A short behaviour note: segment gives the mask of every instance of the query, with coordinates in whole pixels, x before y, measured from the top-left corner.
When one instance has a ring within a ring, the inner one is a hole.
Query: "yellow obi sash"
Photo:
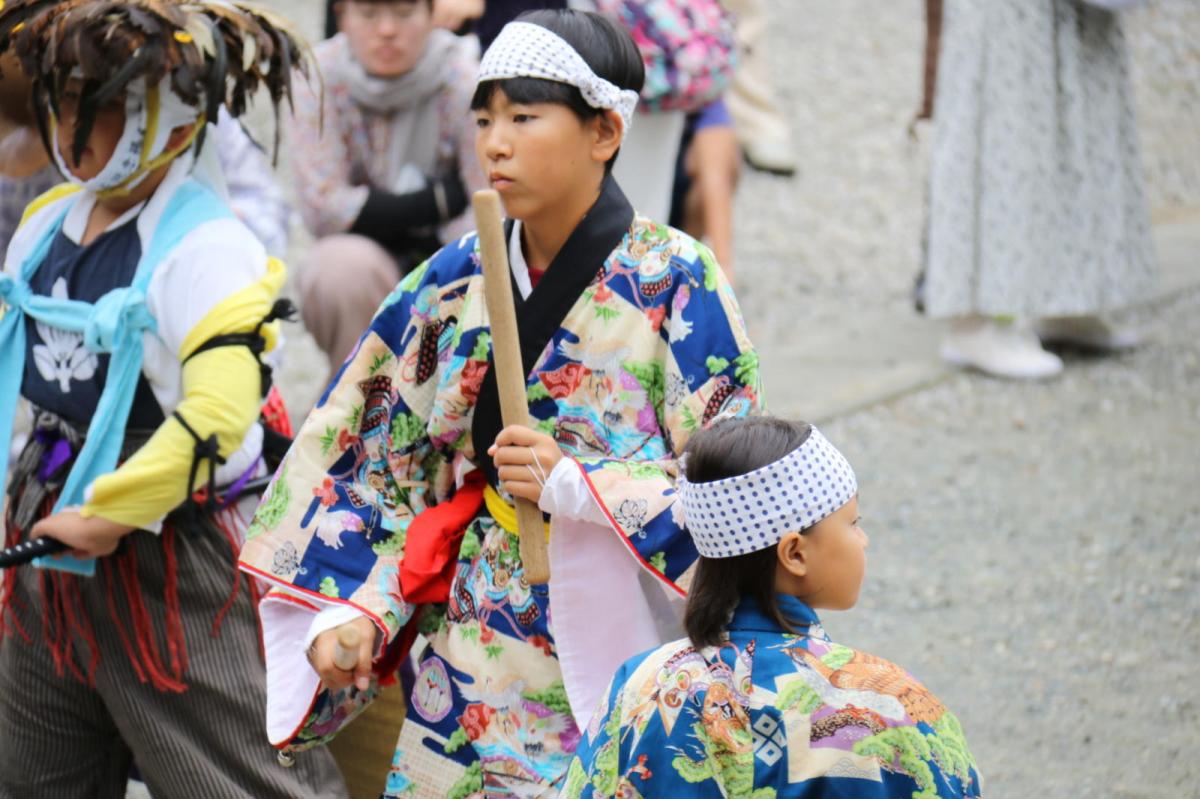
[[[507,532],[514,536],[518,535],[517,513],[514,507],[506,502],[503,498],[489,483],[484,490],[484,500],[487,511],[496,522],[500,526]],[[550,523],[544,523],[546,540],[548,541],[550,536]]]

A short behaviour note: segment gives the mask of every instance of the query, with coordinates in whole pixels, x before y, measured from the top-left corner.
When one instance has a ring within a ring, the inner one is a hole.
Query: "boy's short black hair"
[[[541,9],[523,13],[514,20],[536,24],[556,34],[575,49],[595,74],[621,88],[641,92],[645,79],[644,65],[635,43],[627,31],[609,17],[597,13],[557,9]],[[551,103],[568,106],[582,122],[603,115],[604,110],[590,106],[576,87],[569,84],[537,78],[523,77],[485,81],[477,86],[470,105],[472,111],[487,107],[495,91],[499,89],[514,103]],[[615,153],[605,166],[606,174],[610,172],[617,156]]]
[[[726,626],[743,595],[753,597],[765,613],[786,630],[795,631],[794,624],[782,614],[774,588],[777,559],[775,545],[733,557],[716,559],[700,558],[688,595],[684,621],[687,634],[696,648],[719,645],[724,642]],[[710,482],[748,473],[779,460],[803,444],[811,434],[812,426],[806,423],[795,423],[772,417],[751,417],[721,421],[693,436],[686,448],[686,478],[692,484]]]

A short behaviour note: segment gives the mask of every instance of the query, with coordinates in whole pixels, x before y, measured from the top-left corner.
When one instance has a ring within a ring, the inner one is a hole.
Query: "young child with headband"
[[[817,609],[847,610],[856,603],[864,575],[868,537],[859,525],[856,477],[843,455],[815,428],[767,417],[721,421],[689,441],[677,507],[701,555],[687,601],[686,638],[634,657],[622,664],[588,726],[569,772],[561,797],[699,797],[893,799],[980,797],[980,779],[957,718],[901,666],[831,641],[818,622]]]
[[[731,290],[710,251],[682,233],[636,214],[610,173],[636,105],[644,68],[632,38],[613,21],[595,14],[542,10],[508,24],[482,58],[473,101],[477,157],[503,201],[531,427],[501,427],[476,237],[469,235],[443,249],[399,283],[300,432],[260,510],[242,557],[243,567],[275,584],[260,606],[269,673],[268,731],[273,743],[299,749],[329,738],[371,696],[372,681],[392,677],[418,630],[428,639],[406,681],[408,710],[385,795],[410,797],[551,796],[561,783],[580,736],[574,713],[594,707],[615,667],[629,655],[678,635],[683,592],[675,582],[695,560],[696,551],[673,510],[676,458],[691,435],[718,417],[748,414],[760,406],[759,364]],[[517,548],[513,496],[536,501],[549,516],[550,583],[530,585]],[[355,668],[343,672],[333,661],[338,628],[348,623],[364,633]]]

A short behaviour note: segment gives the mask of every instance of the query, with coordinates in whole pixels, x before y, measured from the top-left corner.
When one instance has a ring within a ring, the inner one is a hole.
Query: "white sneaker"
[[[1012,322],[1001,322],[985,317],[971,317],[953,321],[951,331],[944,340],[940,352],[942,359],[957,366],[972,368],[997,377],[1020,379],[1042,379],[1056,376],[1063,370],[1063,362],[1059,357],[1044,350],[1035,335]]]
[[[1133,328],[1120,328],[1097,316],[1074,316],[1070,317],[1052,317],[1039,320],[1036,326],[1036,332],[1044,343],[1065,344],[1100,351],[1115,352],[1133,349],[1141,342],[1141,335]]]

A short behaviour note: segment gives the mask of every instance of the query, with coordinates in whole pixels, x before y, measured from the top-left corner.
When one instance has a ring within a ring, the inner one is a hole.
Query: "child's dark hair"
[[[685,614],[685,629],[695,647],[718,646],[725,641],[725,630],[735,609],[743,596],[752,597],[769,617],[773,618],[786,630],[795,632],[794,623],[783,615],[773,588],[777,559],[775,546],[732,557],[716,559],[700,557],[689,592]],[[795,423],[772,417],[750,417],[720,421],[693,436],[686,448],[686,479],[693,484],[705,483],[745,474],[777,461],[803,444],[813,429],[808,423]]]
[[[598,13],[556,9],[540,9],[523,13],[514,20],[536,24],[556,34],[578,52],[595,74],[620,88],[641,92],[645,78],[643,61],[630,34],[616,22]],[[603,115],[604,110],[589,106],[576,87],[569,84],[537,78],[521,77],[484,81],[477,86],[471,101],[471,110],[485,109],[498,88],[514,103],[552,103],[567,106],[583,122]],[[613,156],[605,165],[605,174],[610,173],[617,156],[615,152]]]

